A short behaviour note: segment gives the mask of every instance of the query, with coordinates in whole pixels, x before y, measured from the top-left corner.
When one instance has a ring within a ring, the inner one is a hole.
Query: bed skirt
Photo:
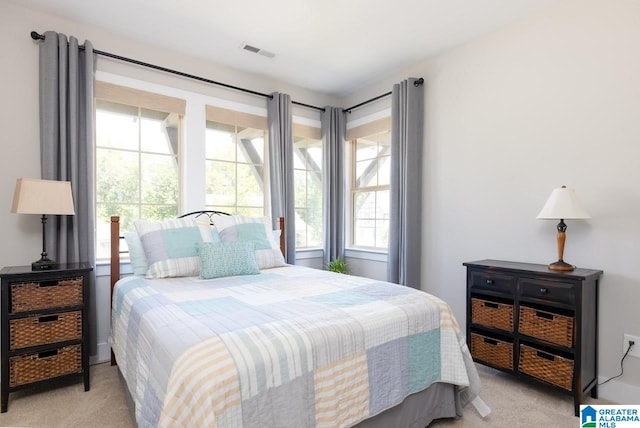
[[[410,395],[400,404],[354,426],[354,428],[423,428],[428,426],[434,419],[451,418],[462,416],[462,406],[457,397],[457,386],[441,383],[434,383],[427,389]],[[131,419],[136,427],[135,410],[135,405],[118,366],[118,374],[123,386],[126,397]]]

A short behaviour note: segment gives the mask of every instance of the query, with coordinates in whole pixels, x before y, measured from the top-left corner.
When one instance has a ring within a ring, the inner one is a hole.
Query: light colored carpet
[[[117,368],[105,363],[91,366],[91,391],[85,392],[81,381],[63,384],[56,388],[49,387],[34,387],[9,394],[8,412],[0,415],[0,426],[45,428],[66,427],[91,427],[130,428],[134,426],[127,405],[123,385],[117,373]],[[455,420],[441,420],[433,422],[429,427],[516,427],[533,425],[542,427],[573,428],[580,425],[578,418],[573,416],[573,401],[570,395],[557,392],[536,384],[478,365],[478,369],[483,385],[481,397],[492,410],[491,414],[483,420],[472,406],[467,406],[463,417]],[[597,404],[610,404],[603,400],[594,400],[589,397],[587,402]]]

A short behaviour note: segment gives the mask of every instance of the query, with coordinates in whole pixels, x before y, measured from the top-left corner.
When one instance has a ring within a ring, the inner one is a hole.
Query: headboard
[[[120,257],[122,253],[120,249],[120,240],[123,238],[120,233],[119,216],[111,216],[111,227],[110,242],[111,246],[110,261],[110,286],[111,292],[110,294],[112,297],[114,284],[120,279]],[[231,215],[220,211],[214,211],[208,210],[206,211],[196,211],[181,215],[178,218],[207,216],[209,218],[210,224],[213,224],[212,216],[219,215]],[[285,254],[285,221],[284,217],[279,217],[277,226],[280,231],[280,248],[283,255]]]

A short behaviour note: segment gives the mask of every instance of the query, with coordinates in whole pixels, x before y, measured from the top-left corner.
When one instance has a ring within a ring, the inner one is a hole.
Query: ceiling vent
[[[245,42],[243,42],[240,47],[245,50],[253,53],[261,55],[266,57],[271,58],[275,57],[275,54],[271,52],[259,48],[251,45]]]

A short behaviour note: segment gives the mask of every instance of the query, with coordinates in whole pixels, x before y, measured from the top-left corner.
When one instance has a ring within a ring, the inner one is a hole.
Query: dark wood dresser
[[[7,411],[9,393],[37,383],[49,382],[55,379],[78,376],[83,378],[85,391],[89,391],[89,337],[88,330],[89,275],[93,268],[89,263],[61,264],[53,270],[32,271],[31,266],[4,267],[0,272],[2,300],[1,315],[1,412]]]
[[[592,397],[597,398],[598,289],[602,271],[589,269],[576,269],[570,272],[556,272],[543,265],[493,260],[482,260],[463,263],[467,268],[467,340],[474,360],[485,365],[526,378],[540,382],[573,395],[576,417],[585,394],[590,392]]]

